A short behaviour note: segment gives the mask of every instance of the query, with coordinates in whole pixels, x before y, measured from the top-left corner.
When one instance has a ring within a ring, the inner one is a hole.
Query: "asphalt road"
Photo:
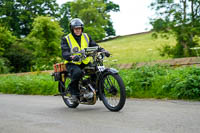
[[[6,95],[0,94],[0,133],[200,133],[200,102],[177,101],[171,100],[151,100],[131,99],[127,100],[126,104],[123,110],[119,112],[111,112],[107,110],[104,106],[102,102],[97,102],[97,104],[92,106],[90,105],[79,105],[77,109],[71,109],[67,108],[61,98],[62,97],[46,96],[35,96],[13,95]]]

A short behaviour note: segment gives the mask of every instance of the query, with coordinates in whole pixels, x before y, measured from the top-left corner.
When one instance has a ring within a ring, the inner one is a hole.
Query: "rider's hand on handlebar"
[[[107,57],[110,57],[110,53],[104,49],[100,47],[99,46],[99,50],[97,51],[105,53],[106,58]]]
[[[110,57],[110,53],[107,51],[105,51],[105,55],[106,57]]]
[[[108,51],[104,49],[102,51],[105,55],[106,57],[110,57],[110,55],[109,51]]]
[[[79,61],[80,60],[80,56],[78,55],[74,55],[76,56],[71,56],[72,60],[75,61]]]

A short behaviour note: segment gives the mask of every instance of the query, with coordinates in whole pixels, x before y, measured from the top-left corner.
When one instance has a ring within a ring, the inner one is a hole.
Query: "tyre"
[[[61,95],[64,102],[69,108],[75,108],[80,104],[76,102],[72,102],[70,99],[70,95],[71,96],[68,90],[64,89],[66,88],[68,87],[66,87],[64,88],[65,84],[69,84],[70,83],[70,79],[68,78],[66,78],[66,82],[62,82],[60,83],[59,81],[58,85],[59,89],[60,90],[62,95]]]
[[[124,107],[126,99],[126,95],[125,88],[123,81],[119,75],[108,72],[103,75],[103,77],[102,81],[100,85],[101,85],[100,96],[103,102],[103,103],[106,107],[108,109],[111,111],[112,111],[116,112],[120,110]]]

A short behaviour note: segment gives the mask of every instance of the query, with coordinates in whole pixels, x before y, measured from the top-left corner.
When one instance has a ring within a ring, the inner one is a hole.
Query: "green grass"
[[[110,64],[123,64],[130,63],[143,62],[147,62],[157,60],[169,59],[169,57],[161,57],[159,54],[158,48],[162,48],[160,47],[165,44],[171,45],[175,45],[176,41],[175,39],[171,37],[169,40],[163,39],[161,38],[155,39],[152,37],[152,33],[145,33],[147,34],[143,34],[128,36],[120,37],[113,40],[101,43],[100,42],[100,46],[104,48],[109,51],[112,55],[112,57],[107,59],[110,63],[113,60],[117,59],[118,61]]]
[[[140,68],[124,70],[120,70],[120,75],[124,82],[126,87],[127,97],[148,98],[159,98],[182,99],[195,99],[200,100],[200,68],[196,67],[181,67],[176,69],[164,66],[144,66]],[[116,39],[105,42],[99,44],[114,55],[111,56],[113,57],[106,59],[110,61],[118,58],[118,62],[107,63],[110,64],[117,64],[142,62],[146,62],[156,60],[161,60],[170,58],[168,57],[161,57],[159,54],[158,48],[165,44],[171,45],[175,45],[176,42],[174,38],[167,40],[159,38],[160,39],[153,39],[151,33],[143,34],[130,36],[120,37]],[[19,94],[47,95],[57,94],[59,92],[57,90],[58,82],[55,82],[49,74],[39,73],[34,74],[18,75],[0,75],[0,92],[4,93]]]
[[[146,66],[136,69],[120,70],[119,74],[122,78],[125,84],[127,97],[142,98],[159,98],[180,99],[191,99],[200,100],[200,68],[196,67],[182,67],[174,69],[167,66],[159,66]],[[55,82],[49,74],[45,74],[41,73],[41,74],[17,75],[8,75],[0,76],[0,92],[4,93],[17,94],[22,94],[43,95],[52,95],[58,93],[57,86],[58,88],[58,82]]]
[[[8,75],[0,76],[0,92],[4,93],[13,94],[24,94],[41,95],[49,95],[56,94],[57,92],[57,84],[50,75],[51,74],[29,74],[25,75]]]
[[[157,66],[145,66],[140,68],[134,69],[124,70],[120,71],[120,75],[121,75],[124,81],[126,87],[127,97],[142,98],[159,98],[180,99],[193,99],[200,100],[200,68],[195,66],[189,67],[171,68],[167,66],[161,66],[155,65]]]

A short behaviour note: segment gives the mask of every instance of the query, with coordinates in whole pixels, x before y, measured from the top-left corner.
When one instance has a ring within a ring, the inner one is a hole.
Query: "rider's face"
[[[80,36],[82,33],[82,28],[80,27],[72,29],[74,30],[75,35]]]

